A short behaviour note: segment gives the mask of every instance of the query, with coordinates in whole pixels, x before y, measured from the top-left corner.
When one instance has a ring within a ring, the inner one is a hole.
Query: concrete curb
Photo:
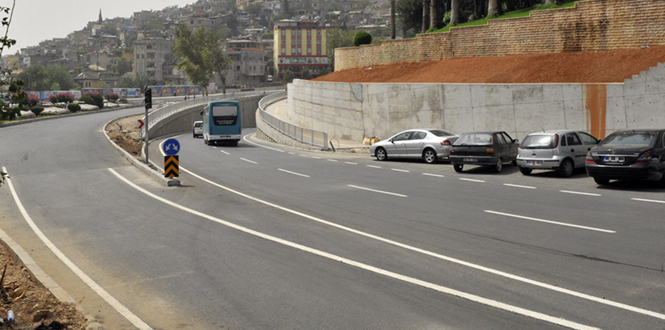
[[[113,142],[109,137],[105,128],[112,122],[119,119],[130,117],[135,115],[133,115],[118,118],[111,120],[104,124],[102,128],[104,135],[109,143],[113,145],[115,149],[125,156],[126,159],[133,165],[142,171],[158,181],[162,184],[166,186],[180,186],[180,181],[176,179],[170,179],[164,178],[163,173],[156,170],[145,164]]]

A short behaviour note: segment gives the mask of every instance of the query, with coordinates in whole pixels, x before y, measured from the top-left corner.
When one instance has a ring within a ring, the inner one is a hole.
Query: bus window
[[[236,105],[212,105],[212,115],[215,125],[235,125],[238,113],[238,109]]]

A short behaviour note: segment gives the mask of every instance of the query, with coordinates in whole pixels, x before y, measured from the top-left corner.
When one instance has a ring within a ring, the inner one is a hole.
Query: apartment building
[[[165,76],[170,74],[167,64],[172,64],[173,52],[173,41],[161,38],[147,37],[140,33],[138,38],[134,43],[134,75],[145,75],[156,82],[158,85],[166,83]]]
[[[294,73],[296,77],[300,77],[303,68],[307,68],[312,76],[315,77],[319,75],[321,68],[328,67],[328,61],[326,45],[326,30],[317,21],[295,20],[281,20],[275,23],[274,30],[274,48],[273,50],[275,71],[279,80],[282,80],[285,71],[290,70]]]

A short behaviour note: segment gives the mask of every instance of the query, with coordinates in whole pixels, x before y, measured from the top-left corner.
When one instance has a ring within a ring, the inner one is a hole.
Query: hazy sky
[[[64,38],[70,33],[84,28],[89,21],[96,21],[101,8],[103,18],[130,17],[133,12],[144,10],[158,10],[175,5],[182,7],[197,1],[195,0],[62,0],[16,0],[13,18],[9,31],[9,38],[17,40],[17,44],[9,50],[5,50],[3,54],[13,54],[22,48],[38,45],[40,41],[56,38]],[[13,0],[0,0],[0,6],[11,8]],[[7,28],[2,27],[1,33],[3,37]],[[1,17],[5,17],[3,12]]]

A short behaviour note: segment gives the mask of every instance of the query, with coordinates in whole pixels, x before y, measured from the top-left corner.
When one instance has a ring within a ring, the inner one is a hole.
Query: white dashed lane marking
[[[548,220],[530,217],[512,214],[493,211],[489,210],[485,210],[484,212],[497,215],[527,220],[532,221],[545,223],[576,228],[601,232],[610,233],[614,234],[616,231],[578,225]]]
[[[281,168],[277,170],[290,174],[303,177],[309,178],[311,176],[295,172],[290,171],[283,169],[281,169]]]
[[[519,185],[504,183],[505,186],[513,187],[517,188],[530,189],[536,189],[536,187],[529,186]]]
[[[570,191],[564,190],[560,190],[560,192],[564,193],[580,195],[591,196],[597,197],[602,196],[601,194],[591,193],[582,192]]]
[[[479,183],[484,183],[487,181],[474,179],[464,178],[459,178],[459,180],[464,181],[474,182]]]
[[[362,190],[379,193],[389,195],[406,198],[406,197],[409,197],[406,195],[395,193],[379,190],[363,187],[352,185],[348,185],[349,187]]]

